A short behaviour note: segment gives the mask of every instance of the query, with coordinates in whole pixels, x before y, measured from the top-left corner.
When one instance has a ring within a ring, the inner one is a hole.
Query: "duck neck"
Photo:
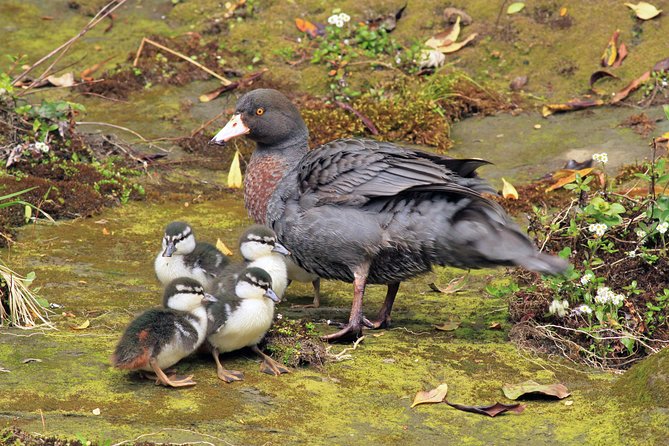
[[[249,162],[244,180],[245,192],[245,204],[250,216],[257,223],[266,225],[266,213],[269,200],[284,175],[297,165],[308,150],[307,139],[309,135],[305,132],[278,144],[265,144],[257,143],[256,149],[253,153]]]

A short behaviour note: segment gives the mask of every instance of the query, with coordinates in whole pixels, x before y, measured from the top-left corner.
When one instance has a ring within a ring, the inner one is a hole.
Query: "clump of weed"
[[[283,317],[279,314],[264,340],[264,348],[267,352],[271,353],[274,358],[288,366],[295,367],[303,365],[310,365],[320,369],[326,363],[327,353],[325,342],[321,341],[313,323],[302,320],[293,320]]]

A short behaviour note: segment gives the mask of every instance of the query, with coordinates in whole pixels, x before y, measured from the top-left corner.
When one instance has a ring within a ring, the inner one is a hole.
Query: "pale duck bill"
[[[287,256],[291,255],[290,251],[281,244],[277,242],[272,250],[274,252]]]
[[[277,303],[281,302],[281,298],[279,298],[277,294],[270,288],[265,292],[264,296],[269,298],[276,303]]]
[[[214,137],[211,141],[211,143],[219,145],[223,145],[229,140],[242,135],[249,133],[250,129],[243,123],[241,116],[242,115],[238,113],[233,115],[233,116],[228,122]]]

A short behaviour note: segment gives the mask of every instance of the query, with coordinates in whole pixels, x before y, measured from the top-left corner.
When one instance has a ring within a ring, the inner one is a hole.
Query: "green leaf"
[[[524,9],[525,5],[523,2],[515,2],[510,5],[507,9],[507,14],[514,14],[519,12]]]
[[[29,205],[25,205],[24,208],[24,216],[26,224],[28,222],[29,222],[32,217],[32,207]]]
[[[623,338],[619,341],[625,346],[629,353],[629,354],[633,354],[634,350],[635,342],[635,340],[631,338]]]
[[[665,114],[666,119],[669,120],[669,105],[663,105],[663,110]]]

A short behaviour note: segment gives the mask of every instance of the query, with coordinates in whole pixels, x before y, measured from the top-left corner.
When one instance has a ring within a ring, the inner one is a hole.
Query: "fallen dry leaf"
[[[320,35],[324,35],[324,27],[320,27],[316,24],[313,23],[308,20],[299,18],[295,18],[295,23],[297,28],[302,32],[306,33],[309,37],[314,38]]]
[[[409,3],[405,3],[401,8],[394,13],[390,13],[386,15],[367,20],[366,19],[366,23],[370,30],[373,30],[381,28],[388,32],[392,31],[396,28],[398,19],[400,20],[408,4]]]
[[[447,394],[448,390],[447,384],[441,384],[436,388],[429,391],[420,391],[417,393],[411,406],[412,408],[417,405],[421,404],[430,403],[441,403],[445,398]]]
[[[72,72],[67,72],[60,76],[56,76],[52,75],[47,77],[47,81],[52,85],[56,87],[72,87],[75,83],[74,76]]]
[[[488,327],[488,329],[495,330],[501,330],[502,328],[502,326],[500,322],[492,322]]]
[[[568,11],[566,7],[561,7],[559,11],[560,18],[561,17],[567,16],[566,15]]]
[[[506,412],[510,412],[519,414],[523,412],[525,408],[525,405],[517,403],[513,404],[505,404],[497,402],[495,404],[487,406],[470,406],[452,403],[445,401],[450,406],[463,411],[485,415],[493,417]]]
[[[615,62],[612,67],[616,68],[621,66],[623,61],[626,57],[628,55],[628,51],[626,46],[625,43],[621,43],[618,49],[618,56]]]
[[[659,61],[653,66],[652,71],[659,72],[669,71],[669,58],[664,59]]]
[[[84,322],[77,326],[72,326],[70,327],[74,330],[82,330],[87,329],[90,325],[90,321],[88,320],[84,321]]]
[[[467,281],[468,277],[469,277],[469,273],[468,273],[460,277],[452,279],[446,287],[442,288],[437,285],[433,282],[428,285],[432,290],[439,293],[448,294],[452,294],[462,290]]]
[[[578,173],[582,178],[591,173],[594,168],[590,168],[586,168],[584,169],[571,171],[569,169],[562,169],[553,174],[553,179],[559,179],[554,184],[547,188],[545,192],[549,192],[560,188],[567,184],[574,182]],[[569,171],[569,173],[565,175],[563,173]]]
[[[509,86],[512,91],[518,91],[522,89],[528,82],[528,76],[517,76],[511,81]]]
[[[617,76],[607,71],[603,70],[601,70],[594,72],[590,77],[590,82],[589,80],[590,88],[592,89],[594,88],[594,84],[598,81],[605,78],[612,78],[619,79]]]
[[[240,155],[239,151],[237,150],[233,158],[229,171],[227,182],[227,186],[230,188],[242,188],[242,176],[239,159]]]
[[[231,256],[234,254],[233,253],[225,244],[220,238],[217,238],[216,247],[217,249],[227,256]]]
[[[518,200],[519,196],[517,191],[515,187],[509,182],[506,179],[502,177],[503,186],[502,193],[503,198],[507,199],[511,199]]]
[[[626,3],[624,4],[633,10],[638,18],[642,20],[648,20],[653,18],[660,14],[663,10],[658,10],[655,6],[646,2],[640,2],[636,4]]]
[[[619,102],[627,97],[630,93],[634,91],[647,81],[650,79],[651,71],[647,71],[638,78],[634,80],[619,92],[615,94],[610,103],[615,103]]]
[[[111,235],[111,232],[105,227],[103,227],[102,232],[103,235],[107,236]]]
[[[554,397],[562,400],[571,394],[568,390],[567,387],[561,384],[556,384],[542,385],[530,380],[517,384],[504,384],[502,391],[507,398],[514,400],[526,395],[535,395]]]
[[[459,50],[475,39],[478,35],[477,33],[473,33],[466,38],[462,42],[453,43],[445,47],[440,47],[436,49],[444,53],[451,53],[455,52]]]
[[[461,321],[448,321],[444,323],[439,325],[434,325],[434,328],[439,331],[453,331],[459,328],[461,323],[459,322]]]
[[[443,47],[448,46],[457,41],[461,29],[460,24],[460,17],[458,16],[455,23],[450,30],[441,32],[436,34],[426,41],[424,45],[431,48],[436,49]]]
[[[565,112],[585,109],[592,107],[604,105],[604,101],[600,99],[593,100],[591,99],[586,100],[576,100],[561,104],[548,104],[543,106],[542,111],[542,116],[547,117],[554,113],[559,112]]]
[[[44,362],[40,359],[36,358],[26,358],[21,361],[24,364],[36,362],[39,363]]]
[[[619,37],[620,31],[616,30],[611,37],[604,52],[601,57],[601,66],[606,67],[612,66],[615,62],[618,56],[617,42]]]

